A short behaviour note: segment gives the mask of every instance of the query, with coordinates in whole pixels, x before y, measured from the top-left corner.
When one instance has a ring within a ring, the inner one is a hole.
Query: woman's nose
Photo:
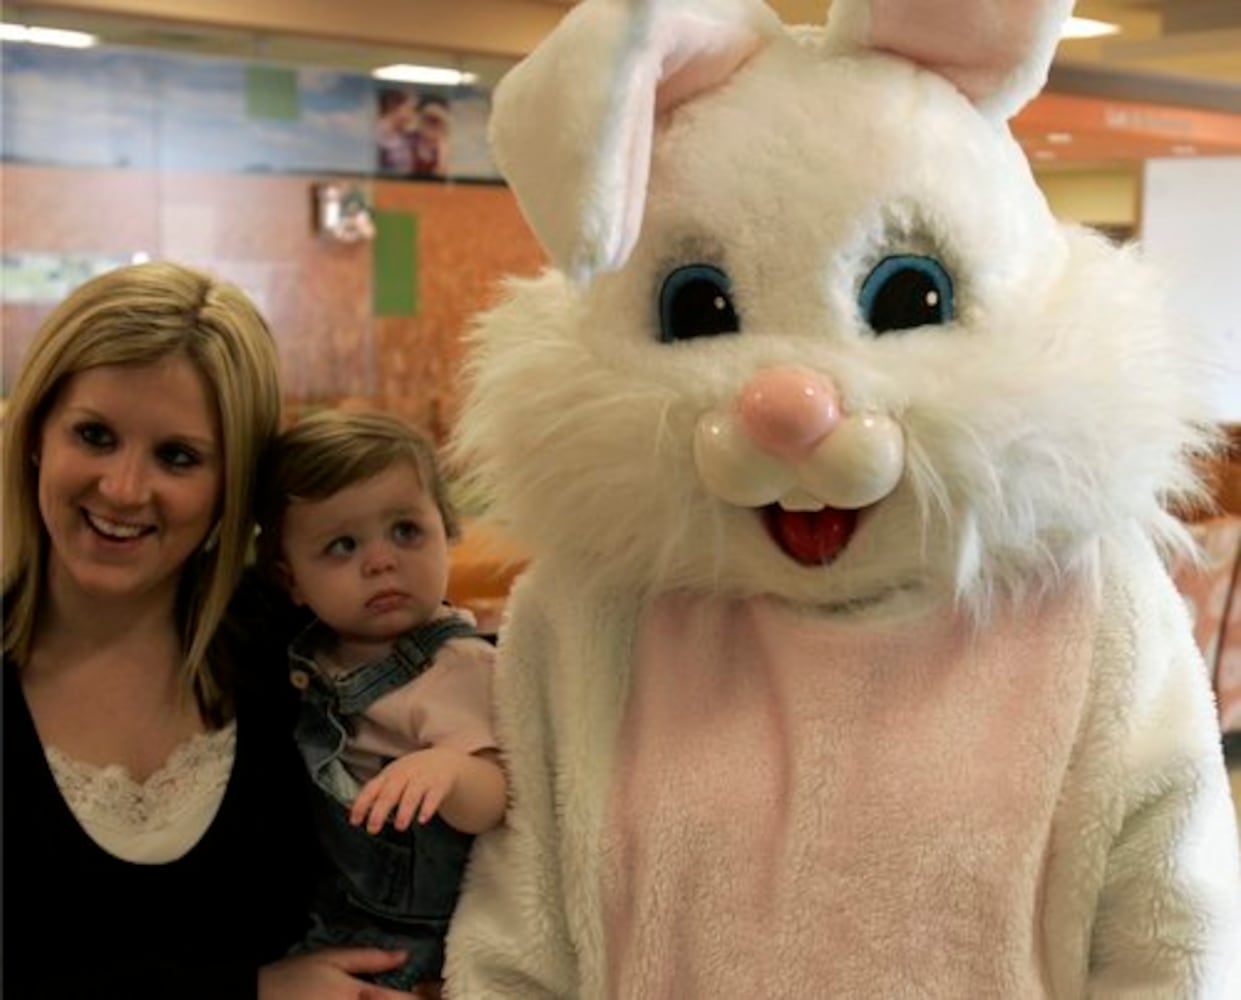
[[[118,505],[132,506],[144,503],[150,498],[150,482],[147,463],[144,457],[136,452],[120,451],[109,457],[108,465],[99,483],[100,493],[108,500]]]

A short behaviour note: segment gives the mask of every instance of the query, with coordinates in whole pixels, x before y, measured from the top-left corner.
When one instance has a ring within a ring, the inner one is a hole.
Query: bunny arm
[[[552,717],[547,704],[546,673],[541,670],[538,651],[549,649],[547,626],[535,602],[524,599],[530,588],[528,575],[515,582],[509,604],[515,615],[506,624],[502,640],[503,656],[495,681],[496,726],[504,751],[510,786],[510,807],[506,823],[477,839],[447,943],[445,973],[449,996],[462,997],[568,998],[577,995],[577,974],[562,907],[548,904],[564,897],[556,857],[554,769],[534,769],[528,764],[551,759]]]
[[[1138,559],[1120,597],[1121,629],[1112,634],[1122,656],[1101,656],[1097,686],[1100,705],[1119,707],[1116,713],[1100,711],[1083,735],[1085,759],[1112,758],[1111,774],[1096,775],[1096,780],[1117,783],[1122,790],[1118,816],[1077,824],[1073,835],[1088,838],[1103,825],[1112,827],[1090,944],[1088,995],[1095,1000],[1134,1000],[1138,998],[1223,998],[1237,995],[1236,933],[1241,919],[1241,885],[1235,817],[1221,756],[1218,724],[1202,659],[1193,643],[1185,604],[1146,543],[1138,541]],[[1126,645],[1131,669],[1108,671],[1109,664],[1123,665]],[[1089,779],[1070,795],[1071,799],[1095,783]]]
[[[582,584],[591,575],[572,563],[558,571],[543,563],[529,569],[515,584],[501,638],[495,693],[496,726],[510,775],[510,808],[506,825],[479,837],[448,938],[445,970],[449,997],[476,999],[536,1000],[553,997],[574,1000],[605,995],[603,908],[595,864],[613,752],[628,676],[621,646],[611,640],[633,628],[634,601]],[[549,620],[546,608],[556,609],[556,622]]]

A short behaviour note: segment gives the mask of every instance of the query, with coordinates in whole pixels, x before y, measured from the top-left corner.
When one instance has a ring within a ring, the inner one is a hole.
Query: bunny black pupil
[[[859,303],[864,319],[876,334],[933,325],[949,323],[954,317],[953,288],[951,278],[941,263],[930,256],[898,255],[885,258],[871,272],[864,281],[859,297]]]
[[[720,269],[710,265],[694,264],[674,269],[665,279],[660,292],[660,338],[664,343],[738,332],[740,324],[733,304],[728,276]]]

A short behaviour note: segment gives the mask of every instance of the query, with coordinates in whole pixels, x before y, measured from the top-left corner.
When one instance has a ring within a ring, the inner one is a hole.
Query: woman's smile
[[[97,535],[111,542],[130,542],[156,532],[155,526],[119,521],[96,514],[83,507],[83,514],[85,522]]]

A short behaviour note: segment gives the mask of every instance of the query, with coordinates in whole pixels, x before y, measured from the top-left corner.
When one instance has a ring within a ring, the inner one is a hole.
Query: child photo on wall
[[[378,171],[382,174],[401,177],[440,178],[447,176],[449,139],[451,128],[451,108],[449,99],[435,93],[420,93],[394,87],[383,87],[377,93],[376,155]]]

